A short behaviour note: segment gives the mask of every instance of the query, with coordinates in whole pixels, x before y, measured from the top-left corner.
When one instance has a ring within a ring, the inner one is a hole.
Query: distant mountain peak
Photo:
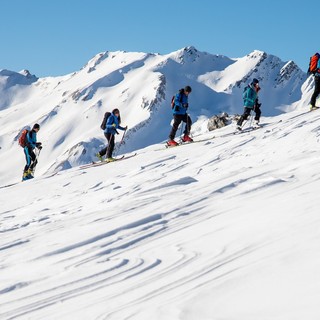
[[[38,79],[38,77],[35,77],[37,76],[31,74],[29,70],[25,69],[22,70],[18,73],[24,76],[28,79],[33,79],[31,80]]]
[[[171,54],[176,61],[183,64],[188,62],[190,62],[188,63],[197,61],[200,57],[202,53],[199,51],[193,46],[187,46]]]

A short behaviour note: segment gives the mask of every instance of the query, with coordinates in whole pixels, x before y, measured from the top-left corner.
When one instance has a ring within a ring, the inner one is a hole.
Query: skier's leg
[[[170,140],[174,140],[176,134],[176,130],[177,131],[180,124],[182,120],[181,116],[179,115],[174,115],[174,121],[170,134],[169,133],[169,138]]]
[[[32,162],[29,169],[33,172],[36,166],[38,161],[37,160],[36,154],[35,154],[34,150],[31,149],[30,152],[30,154]]]
[[[100,153],[98,153],[101,158],[106,155],[109,145],[109,142],[108,142],[106,146],[107,147],[105,147],[98,152]],[[104,133],[105,137],[106,137],[107,141],[109,141],[108,139],[108,134]]]
[[[247,107],[246,108],[245,106],[244,111],[237,123],[237,125],[241,127],[243,123],[243,121],[247,120],[250,115],[251,111],[251,109]]]
[[[259,122],[261,114],[261,110],[260,107],[255,107],[254,112],[255,110],[255,116],[254,120],[258,122]]]
[[[187,114],[186,114],[183,120],[186,124],[185,126],[184,135],[188,135],[189,136],[191,130],[192,122],[192,121],[189,115]]]
[[[28,171],[29,168],[31,164],[31,157],[29,153],[29,149],[28,147],[24,147],[24,152],[26,160],[26,164],[24,170],[24,172]]]
[[[310,103],[312,107],[315,107],[316,105],[316,100],[318,96],[320,93],[320,77],[318,76],[313,77],[315,78],[315,85],[314,92],[311,98]]]
[[[112,154],[114,149],[115,143],[115,136],[112,134],[108,133],[107,136],[108,141],[107,158],[112,158]]]

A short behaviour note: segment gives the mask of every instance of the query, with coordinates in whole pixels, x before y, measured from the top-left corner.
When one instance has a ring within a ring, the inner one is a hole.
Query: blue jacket
[[[27,147],[31,147],[33,150],[36,146],[37,140],[37,133],[34,131],[32,130],[28,132],[26,136],[27,140]]]
[[[175,105],[173,109],[173,114],[180,115],[184,115],[187,113],[188,103],[188,96],[183,93],[184,92],[180,92],[175,95],[175,99],[174,101]]]
[[[243,94],[244,106],[248,108],[254,108],[255,102],[257,98],[257,93],[253,87],[252,85],[248,85],[244,90]]]
[[[125,130],[125,128],[124,128],[119,125],[119,121],[118,117],[113,114],[112,114],[108,117],[106,125],[105,133],[109,133],[114,135],[117,134],[117,130],[115,129]],[[113,125],[114,123],[115,125],[115,126]]]

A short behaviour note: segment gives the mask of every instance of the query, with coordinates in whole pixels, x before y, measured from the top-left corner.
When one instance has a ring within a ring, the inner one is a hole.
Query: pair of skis
[[[118,158],[116,158],[112,161],[108,161],[106,160],[94,162],[80,166],[80,169],[84,169],[92,167],[95,167],[120,161],[131,158],[137,155],[137,153],[133,153],[135,154],[128,155],[126,156],[124,155]]]
[[[173,148],[175,147],[187,145],[196,143],[205,142],[211,140],[215,138],[215,136],[212,137],[200,140],[193,141],[187,142],[180,141],[182,142],[180,142],[176,145],[169,145],[166,143],[165,147],[169,149],[169,148]]]
[[[252,131],[262,128],[262,126],[253,126],[243,129],[239,129],[237,128],[235,132],[232,134],[239,134]]]

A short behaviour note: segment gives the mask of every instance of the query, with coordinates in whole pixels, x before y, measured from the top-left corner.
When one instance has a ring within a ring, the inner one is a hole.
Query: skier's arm
[[[117,129],[119,129],[125,131],[127,129],[127,125],[126,127],[121,127],[123,126],[118,125]]]

